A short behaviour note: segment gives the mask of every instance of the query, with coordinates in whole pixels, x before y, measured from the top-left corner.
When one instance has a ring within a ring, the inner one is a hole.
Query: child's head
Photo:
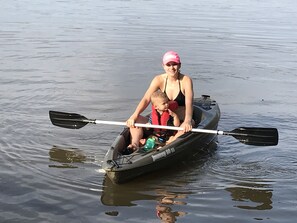
[[[169,106],[168,101],[169,103],[169,100],[167,96],[164,92],[160,91],[158,91],[154,92],[151,96],[151,102],[155,109],[159,111],[163,111],[167,110]]]

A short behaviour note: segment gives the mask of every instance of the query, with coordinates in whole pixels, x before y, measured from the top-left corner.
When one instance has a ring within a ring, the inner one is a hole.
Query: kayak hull
[[[193,156],[198,153],[206,152],[214,142],[217,142],[217,134],[187,132],[180,136],[173,142],[165,146],[146,152],[140,149],[140,150],[129,155],[122,155],[121,152],[129,144],[130,134],[129,129],[125,128],[117,137],[106,154],[102,166],[111,181],[116,184],[120,184],[128,181],[145,174],[169,167],[183,161]],[[201,129],[205,129],[216,130],[217,128],[220,117],[220,110],[218,104],[208,96],[203,96],[194,100],[193,107],[193,118],[198,125],[194,127]]]

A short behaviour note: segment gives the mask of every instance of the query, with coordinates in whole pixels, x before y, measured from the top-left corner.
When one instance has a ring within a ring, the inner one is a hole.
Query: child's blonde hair
[[[151,96],[151,102],[154,106],[155,104],[157,99],[165,99],[169,100],[168,99],[167,95],[163,92],[159,90],[157,91],[155,91]]]

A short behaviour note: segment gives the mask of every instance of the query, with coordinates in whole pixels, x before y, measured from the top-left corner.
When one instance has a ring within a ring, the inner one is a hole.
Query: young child
[[[152,111],[151,115],[149,119],[149,123],[156,125],[176,126],[180,126],[180,121],[177,114],[173,111],[178,108],[178,104],[174,101],[170,101],[165,93],[161,91],[157,91],[152,94],[151,99],[152,107]],[[154,129],[153,134],[158,137],[162,139],[164,141],[168,141],[166,142],[170,144],[172,136],[174,135],[175,131],[163,129]]]
[[[152,110],[151,114],[149,118],[149,123],[154,125],[175,126],[180,126],[180,121],[178,115],[174,112],[178,107],[178,106],[177,102],[173,101],[169,101],[168,97],[167,96],[164,92],[158,90],[151,95]],[[160,141],[167,144],[173,141],[173,135],[174,135],[176,131],[163,129],[148,129],[145,135],[152,135],[156,137]],[[127,155],[133,153],[134,149],[128,146],[122,153],[123,155]],[[145,139],[141,139],[139,144],[144,145],[145,143]]]

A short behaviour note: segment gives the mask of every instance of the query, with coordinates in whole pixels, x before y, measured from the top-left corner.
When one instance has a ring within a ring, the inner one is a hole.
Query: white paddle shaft
[[[179,131],[184,129],[181,127],[170,126],[156,125],[149,124],[135,123],[136,128],[137,127],[152,128],[164,129],[171,130],[175,130]],[[223,135],[224,133],[224,132],[219,130],[215,130],[201,129],[195,128],[190,131],[200,133],[206,133],[219,135]],[[98,120],[94,120],[95,125],[96,124],[100,124],[115,125],[126,126],[126,124],[125,122],[109,121]]]

